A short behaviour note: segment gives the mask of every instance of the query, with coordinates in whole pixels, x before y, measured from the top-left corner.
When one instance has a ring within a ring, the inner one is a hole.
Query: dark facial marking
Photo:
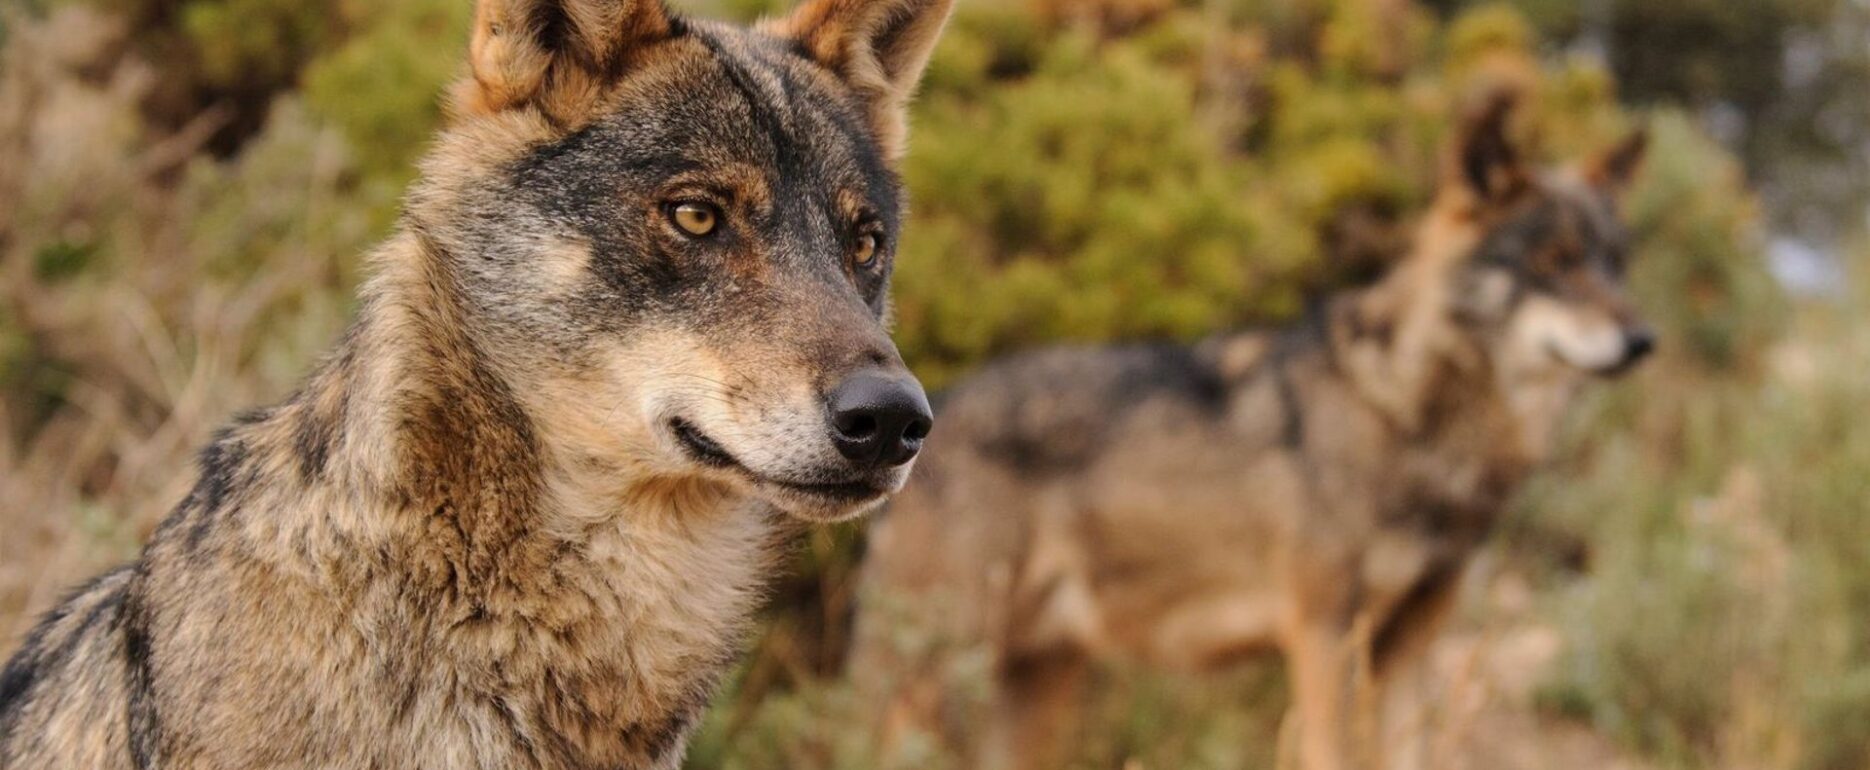
[[[1512,215],[1489,231],[1474,254],[1473,265],[1503,270],[1514,276],[1516,288],[1555,294],[1566,294],[1572,284],[1585,279],[1620,281],[1625,268],[1624,247],[1625,236],[1607,210],[1607,203],[1550,190],[1526,202]]]
[[[638,101],[564,139],[540,147],[512,167],[507,197],[526,201],[549,220],[570,226],[594,248],[593,268],[609,289],[584,298],[590,317],[631,318],[656,309],[721,304],[719,271],[736,260],[755,260],[765,266],[756,271],[853,286],[874,314],[881,312],[888,264],[873,275],[850,271],[846,263],[863,216],[878,221],[884,259],[896,226],[900,186],[847,96],[829,91],[828,80],[802,68],[816,66],[771,40],[707,27],[694,27],[682,58],[666,65],[692,70],[683,89],[646,88]],[[730,167],[757,171],[758,196],[771,203],[771,214],[748,221],[735,215],[735,200],[720,200],[724,214],[709,242],[679,243],[669,240],[666,211],[653,222],[642,213],[673,202],[658,199],[673,180],[690,177],[730,198],[748,183],[714,185]],[[735,297],[738,309],[758,308],[758,294]],[[853,197],[863,204],[857,211],[847,203]]]
[[[776,151],[776,163],[782,204],[780,219],[791,222],[825,223],[832,230],[824,241],[811,234],[802,239],[839,260],[840,273],[853,281],[866,301],[879,313],[888,266],[889,234],[897,229],[900,182],[885,164],[867,125],[854,111],[813,85],[808,68],[819,67],[792,48],[759,43],[734,47],[717,38],[702,36]],[[880,270],[844,270],[842,256],[852,253],[866,234],[876,238]]]

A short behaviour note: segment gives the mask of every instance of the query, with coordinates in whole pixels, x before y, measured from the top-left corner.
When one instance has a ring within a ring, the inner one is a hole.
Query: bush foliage
[[[1660,370],[1596,403],[1567,453],[1566,480],[1535,489],[1526,505],[1597,547],[1587,576],[1547,585],[1546,610],[1575,634],[1549,700],[1656,756],[1689,764],[1735,755],[1739,766],[1845,768],[1869,761],[1845,739],[1870,715],[1870,571],[1862,567],[1863,436],[1846,431],[1862,385],[1826,377],[1779,385],[1791,312],[1762,265],[1757,206],[1738,163],[1680,109],[1620,107],[1615,77],[1591,60],[1555,51],[1515,5],[1354,0],[1039,0],[1017,5],[962,0],[915,108],[911,150],[902,168],[913,203],[895,290],[896,337],[914,369],[937,387],[996,354],[1053,341],[1193,337],[1232,325],[1290,318],[1312,297],[1370,273],[1351,230],[1394,230],[1431,196],[1438,149],[1463,101],[1483,84],[1510,80],[1531,94],[1520,130],[1545,160],[1577,159],[1642,123],[1653,131],[1651,162],[1626,202],[1641,245],[1635,277],[1644,308],[1666,333]],[[186,453],[230,408],[278,397],[340,329],[364,250],[394,222],[400,192],[442,113],[441,89],[458,74],[470,4],[464,0],[90,0],[132,23],[85,54],[64,102],[0,76],[0,131],[23,131],[8,105],[33,104],[37,156],[1,156],[0,265],[34,282],[0,303],[0,420],[8,429],[0,470],[44,483],[1,488],[10,506],[39,511],[0,552],[0,562],[76,553],[61,570],[0,572],[0,617],[11,623],[32,598],[126,552],[174,496]],[[770,635],[698,743],[695,767],[940,767],[940,757],[874,758],[862,731],[845,729],[865,708],[815,677],[834,670],[855,534],[815,535],[797,580],[780,590]],[[1277,675],[1253,669],[1225,682],[1168,686],[1139,674],[1108,687],[1086,761],[1109,767],[1140,756],[1152,767],[1264,766],[1278,698]],[[1763,503],[1710,525],[1695,524],[1697,501],[1753,494]],[[197,152],[159,156],[202,115],[219,115]],[[1792,328],[1825,345],[1862,344],[1836,319]],[[770,0],[726,0],[694,10],[744,17],[777,10]],[[1780,563],[1723,527],[1752,527],[1790,554]],[[1775,593],[1741,570],[1758,561],[1799,588]],[[1809,626],[1762,628],[1753,611],[1764,601],[1782,618],[1820,618]],[[1752,742],[1723,737],[1744,726]]]
[[[1637,119],[1618,108],[1609,74],[1582,60],[1539,61],[1535,30],[1507,5],[1482,5],[1441,26],[1423,9],[1393,19],[1365,0],[1175,6],[1161,3],[1104,9],[1120,0],[1081,0],[1076,13],[1042,12],[1046,7],[964,2],[937,53],[916,110],[912,148],[904,168],[914,205],[896,292],[899,343],[918,372],[939,385],[987,357],[1050,340],[1193,336],[1228,325],[1288,317],[1342,276],[1325,240],[1336,217],[1353,208],[1391,219],[1428,199],[1439,141],[1462,99],[1482,83],[1510,79],[1537,94],[1527,128],[1549,158],[1572,158],[1606,144]],[[300,94],[312,118],[343,133],[348,151],[345,175],[373,221],[386,228],[424,141],[442,117],[440,94],[457,69],[470,3],[433,0],[390,3],[189,0],[173,7],[144,0],[103,0],[168,24],[137,39],[190,52],[170,60],[205,93]],[[1676,253],[1671,283],[1695,282],[1702,316],[1673,318],[1711,361],[1730,359],[1739,341],[1728,302],[1750,285],[1753,211],[1735,166],[1682,119],[1662,114],[1656,122],[1670,134],[1661,173],[1639,193],[1639,218],[1652,251]],[[767,0],[742,0],[700,10],[748,16],[782,10]]]

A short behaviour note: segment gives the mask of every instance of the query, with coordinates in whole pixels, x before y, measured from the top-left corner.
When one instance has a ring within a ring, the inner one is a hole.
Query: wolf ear
[[[1529,178],[1518,149],[1509,134],[1509,122],[1518,99],[1517,94],[1509,90],[1496,90],[1486,95],[1477,109],[1465,120],[1449,153],[1443,183],[1461,186],[1483,203],[1499,203],[1510,199],[1525,186]]]
[[[466,113],[489,114],[530,105],[538,107],[549,119],[562,124],[577,123],[614,80],[626,51],[670,37],[675,22],[660,0],[478,0],[469,52],[471,78],[457,87],[456,107]]]
[[[839,75],[858,94],[886,156],[893,161],[901,156],[906,146],[906,109],[953,4],[953,0],[810,0],[787,17],[766,23],[766,30],[797,42],[812,58]]]
[[[1618,195],[1627,190],[1641,166],[1648,144],[1648,131],[1643,127],[1634,130],[1618,143],[1587,162],[1584,167],[1584,177],[1590,184],[1611,195]]]

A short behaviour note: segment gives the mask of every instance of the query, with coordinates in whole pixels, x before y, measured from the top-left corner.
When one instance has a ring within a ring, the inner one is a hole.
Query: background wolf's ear
[[[1628,188],[1641,166],[1648,144],[1648,131],[1644,128],[1638,128],[1614,145],[1588,161],[1584,167],[1583,175],[1587,182],[1610,195],[1619,195]]]
[[[1518,97],[1513,90],[1499,89],[1487,93],[1463,123],[1449,152],[1443,184],[1460,185],[1485,204],[1507,201],[1523,189],[1530,178],[1518,149],[1510,135],[1510,122]]]
[[[841,76],[863,101],[873,127],[888,159],[899,159],[906,146],[906,112],[909,101],[953,5],[953,0],[809,0],[788,17],[767,23],[766,30],[795,40],[816,60]]]
[[[466,113],[489,114],[532,104],[558,123],[577,123],[615,77],[626,51],[671,36],[673,19],[660,0],[478,0],[469,52],[471,76],[456,91],[456,108]]]

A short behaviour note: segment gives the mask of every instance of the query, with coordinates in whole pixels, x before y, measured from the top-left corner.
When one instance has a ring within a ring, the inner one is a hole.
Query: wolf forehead
[[[1563,179],[1545,181],[1522,200],[1514,211],[1485,234],[1476,251],[1478,262],[1534,277],[1541,273],[1587,266],[1621,274],[1632,236],[1615,214],[1614,201],[1603,194]]]
[[[597,223],[626,198],[671,193],[671,183],[730,199],[722,202],[746,209],[762,225],[796,224],[823,236],[831,218],[871,217],[892,228],[900,219],[902,186],[849,87],[792,41],[712,22],[685,20],[676,25],[672,37],[634,58],[620,79],[608,106],[588,125],[564,137],[537,146],[509,168],[514,192],[545,209],[582,223]]]

